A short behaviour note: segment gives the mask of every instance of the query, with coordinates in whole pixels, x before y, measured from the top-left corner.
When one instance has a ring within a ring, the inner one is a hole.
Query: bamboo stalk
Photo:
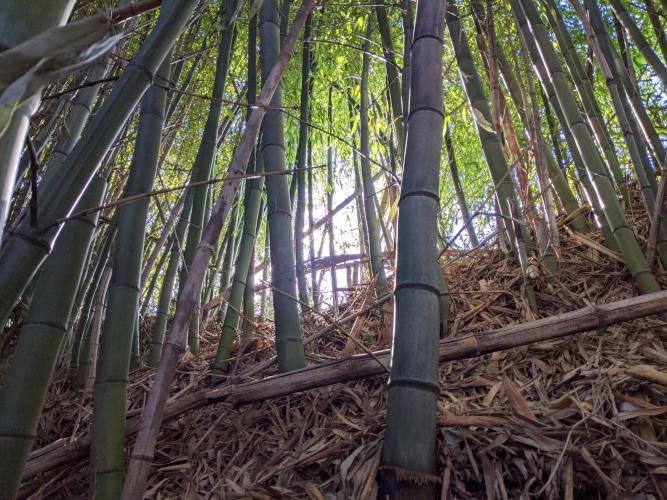
[[[292,213],[288,182],[286,176],[273,176],[266,179],[267,207],[267,218],[270,237],[271,281],[273,286],[290,296],[296,296],[296,278],[293,242],[293,230]],[[280,371],[288,371],[305,366],[305,360],[301,343],[301,328],[297,303],[280,294],[273,293],[273,297],[276,343],[278,351]],[[284,116],[280,109],[273,108],[266,111],[266,115],[263,125],[261,150],[264,157],[264,167],[267,172],[283,172],[285,168],[285,137]],[[265,83],[280,53],[280,40],[278,26],[279,8],[272,2],[264,2],[260,10],[260,57],[262,61],[262,79]],[[280,85],[272,96],[271,105],[280,107],[283,105],[283,89]]]
[[[370,58],[368,53],[370,49],[370,40],[372,32],[372,11],[367,21],[365,42],[362,66],[361,85],[361,95],[359,108],[360,116],[359,126],[360,130],[361,172],[363,192],[363,201],[371,261],[371,277],[379,272],[377,287],[377,296],[384,295],[388,290],[387,281],[384,270],[384,264],[381,254],[381,248],[378,219],[373,198],[377,196],[372,177],[370,161],[370,144],[368,111],[369,107],[369,89],[368,85]]]
[[[294,235],[296,271],[299,298],[301,302],[308,304],[308,291],[305,270],[304,241],[305,210],[306,204],[306,181],[305,170],[307,158],[308,146],[309,96],[312,83],[310,75],[311,64],[310,49],[310,44],[304,40],[302,51],[302,64],[300,109],[299,138],[296,163],[297,173],[295,174],[297,181],[297,199]],[[303,38],[307,41],[310,37],[312,20],[312,14],[306,21]]]
[[[235,37],[234,21],[231,17],[235,4],[230,0],[223,0],[219,13],[221,30],[212,95],[213,99],[221,99],[224,94]],[[193,172],[197,172],[197,181],[202,182],[210,180],[214,172],[218,129],[223,103],[210,100],[209,105],[208,115],[193,168]],[[206,206],[208,186],[204,185],[195,187],[192,208],[183,259],[183,264],[179,278],[179,297],[182,292],[197,246],[200,242]],[[191,352],[196,355],[199,350],[199,313],[192,316],[192,322],[189,332],[189,343]]]
[[[409,127],[404,160],[404,172],[399,204],[394,323],[391,357],[391,372],[388,393],[385,439],[382,453],[379,497],[393,499],[424,499],[433,497],[436,484],[427,480],[413,481],[405,478],[425,478],[435,474],[435,436],[439,380],[437,356],[440,318],[440,299],[437,233],[437,222],[440,205],[438,193],[444,121],[442,62],[446,2],[435,0],[420,0],[418,4],[411,55],[412,62],[409,107]]]

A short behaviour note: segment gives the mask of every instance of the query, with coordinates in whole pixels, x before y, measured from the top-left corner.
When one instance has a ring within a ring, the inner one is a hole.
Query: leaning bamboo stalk
[[[65,24],[74,6],[72,0],[59,0],[48,2],[35,2],[28,5],[20,0],[5,0],[0,11],[0,45],[6,50],[20,45],[29,39],[51,28]],[[42,89],[40,89],[20,104],[14,112],[0,138],[0,242],[2,242],[5,225],[16,180],[21,155],[29,129],[31,117],[38,110]],[[0,324],[5,325],[6,318],[0,318]],[[7,307],[13,308],[15,301]]]
[[[78,286],[97,223],[97,213],[85,219],[72,221],[65,226],[62,236],[37,279],[36,290],[27,316],[21,327],[21,333],[0,393],[0,453],[3,463],[0,473],[0,496],[12,497],[18,488],[22,469],[26,462],[37,431],[39,419],[57,361],[68,331],[67,327]],[[105,178],[95,177],[78,205],[82,208],[100,203],[106,190]]]
[[[476,358],[485,354],[556,339],[579,333],[594,331],[616,324],[667,312],[667,290],[650,294],[601,305],[597,305],[535,321],[484,332],[476,332],[439,342],[439,362]],[[175,418],[194,409],[224,401],[233,402],[236,407],[330,385],[382,374],[385,370],[369,355],[358,355],[244,384],[228,385],[213,391],[199,391],[172,402],[164,408],[164,419]],[[86,436],[78,440],[57,447],[47,446],[48,452],[36,449],[24,472],[24,480],[85,457],[90,445],[90,438]],[[140,418],[131,418],[127,426],[127,434],[132,435],[138,431]],[[389,362],[389,351],[376,352],[378,359]]]
[[[585,167],[579,147],[573,136],[558,98],[534,38],[520,4],[518,0],[510,0],[514,17],[519,31],[520,38],[527,49],[532,63],[543,89],[543,97],[550,105],[565,136],[567,144],[572,156],[572,161],[589,203],[593,208],[595,214],[599,220],[606,246],[615,251],[618,247],[615,238],[608,222],[600,200],[596,195],[595,189],[592,180]],[[556,137],[553,143],[558,155],[558,143]]]
[[[239,188],[240,181],[224,183],[209,222],[204,231],[179,301],[171,330],[165,346],[164,351],[143,415],[139,434],[133,450],[127,476],[121,498],[125,500],[135,499],[140,500],[143,496],[170,387],[175,373],[177,361],[184,350],[190,319],[195,309],[204,275],[231,204]],[[314,0],[305,0],[298,11],[285,41],[283,50],[275,60],[275,64],[264,81],[258,104],[268,104],[276,91],[307,16],[314,4]],[[244,174],[262,121],[267,109],[260,105],[253,110],[248,119],[244,132],[229,169],[230,174]]]
[[[580,98],[582,104],[596,137],[603,151],[605,160],[625,201],[629,206],[631,200],[625,176],[620,167],[615,148],[598,102],[591,82],[575,48],[572,38],[561,14],[554,0],[542,0],[546,17],[555,35],[559,47],[567,66]]]
[[[633,134],[638,137],[643,133],[647,143],[660,165],[664,162],[666,155],[664,147],[652,121],[646,109],[638,87],[634,84],[609,35],[606,23],[595,1],[584,0],[586,15],[598,39],[599,45],[616,80],[619,88],[624,88],[638,122],[639,127],[628,111],[628,118],[633,129]],[[657,190],[657,183],[654,172],[650,165],[644,144],[640,141],[643,163],[648,179],[655,194]],[[639,129],[641,126],[641,134]]]

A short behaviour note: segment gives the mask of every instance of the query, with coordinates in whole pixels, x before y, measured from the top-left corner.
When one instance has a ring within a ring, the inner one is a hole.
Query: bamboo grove
[[[280,373],[303,369],[309,364],[301,322],[318,316],[334,324],[349,293],[365,285],[366,304],[380,303],[384,344],[391,347],[386,430],[379,474],[380,498],[434,499],[440,477],[435,458],[439,342],[454,314],[441,268],[452,251],[498,244],[510,265],[522,269],[522,291],[535,319],[540,317],[534,285],[535,274],[557,275],[561,259],[558,225],[580,235],[601,230],[607,250],[622,259],[641,295],[661,291],[654,275],[667,267],[667,222],[663,219],[667,66],[667,3],[581,0],[428,0],[363,3],[219,0],[118,0],[6,0],[0,4],[0,294],[2,382],[0,390],[0,498],[16,498],[54,372],[65,369],[93,414],[90,435],[90,493],[95,499],[142,499],[177,362],[186,352],[196,357],[202,344],[217,343],[209,374],[211,388],[224,386],[242,352],[254,349],[257,326],[271,324]],[[126,450],[127,388],[135,367],[156,369],[134,448]],[[639,189],[652,227],[649,242],[639,241],[626,219],[634,186]],[[353,328],[343,355],[354,353],[359,329]]]

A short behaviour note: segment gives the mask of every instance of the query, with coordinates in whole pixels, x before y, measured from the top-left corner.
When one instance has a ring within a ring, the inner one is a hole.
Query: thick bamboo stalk
[[[474,358],[494,352],[547,341],[589,331],[595,331],[612,325],[667,312],[667,290],[601,305],[597,305],[547,318],[490,331],[469,333],[459,337],[440,341],[439,348],[439,363]],[[200,407],[225,401],[233,401],[237,407],[337,383],[341,383],[382,374],[386,371],[370,355],[358,355],[267,378],[254,382],[230,385],[211,391],[200,391],[177,400],[166,406],[163,415],[165,420],[176,417]],[[45,449],[35,451],[24,472],[24,479],[29,479],[55,468],[84,458],[90,446],[90,438],[86,436],[74,442],[63,441],[61,445],[56,447],[50,445]],[[139,428],[139,418],[132,418],[127,425],[127,435],[135,434]],[[386,365],[390,360],[390,353],[385,351],[374,353]]]
[[[292,297],[296,296],[296,282],[292,214],[287,176],[281,175],[266,178],[267,208],[267,217],[270,236],[271,271],[271,282],[274,287]],[[305,360],[301,343],[301,328],[297,303],[280,293],[273,293],[276,345],[278,350],[280,371],[289,371],[304,366]],[[267,110],[262,133],[262,151],[266,172],[280,172],[285,170],[284,116],[281,110],[273,108]],[[263,2],[260,12],[260,49],[262,80],[266,81],[279,55],[280,39],[278,29],[278,9],[274,2]],[[283,93],[282,86],[278,86],[271,100],[271,105],[281,107],[283,103]]]
[[[30,224],[27,220],[20,230],[8,240],[0,253],[0,325],[5,323],[13,307],[32,277],[46,257],[58,234],[54,221],[68,214],[122,128],[151,82],[155,72],[188,19],[198,0],[167,0],[157,24],[134,58],[127,66],[99,111],[95,115],[63,165],[47,192],[40,196],[38,216],[42,232],[35,236],[30,230]],[[41,4],[49,5],[53,2],[34,3],[37,10]],[[23,6],[25,2],[14,2]]]
[[[420,0],[418,4],[411,55],[412,62],[409,107],[409,128],[404,160],[404,172],[399,204],[394,326],[391,357],[391,373],[388,391],[386,430],[381,465],[380,497],[392,499],[433,499],[436,482],[431,479],[436,473],[435,438],[439,384],[438,349],[440,314],[440,299],[437,233],[437,221],[439,209],[439,183],[444,120],[442,62],[446,2],[435,0]]]
[[[371,276],[379,273],[378,281],[376,286],[378,297],[388,292],[388,286],[384,268],[384,264],[381,253],[381,247],[378,220],[373,199],[376,195],[371,169],[370,158],[370,143],[368,111],[369,107],[369,89],[368,84],[370,60],[370,40],[372,32],[372,11],[367,22],[362,66],[361,85],[361,94],[359,110],[360,114],[359,126],[360,130],[361,170],[363,193],[363,201],[369,247],[371,258]]]
[[[22,330],[0,393],[0,453],[3,463],[0,469],[0,496],[12,499],[18,490],[22,470],[26,462],[36,434],[39,420],[53,372],[66,334],[70,315],[88,251],[97,225],[98,212],[87,217],[71,221],[66,224],[55,248],[40,272],[35,293],[28,315],[23,323]],[[107,185],[103,178],[95,177],[77,206],[80,210],[97,206],[102,201]]]

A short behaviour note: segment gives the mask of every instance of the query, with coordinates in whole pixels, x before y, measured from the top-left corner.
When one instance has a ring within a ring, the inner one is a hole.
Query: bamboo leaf
[[[55,81],[87,65],[112,48],[122,34],[112,34],[112,27],[107,17],[99,15],[61,27],[50,29],[9,50],[0,54],[0,133],[2,137],[16,108],[46,85]]]
[[[484,116],[481,111],[473,107],[473,113],[475,118],[478,125],[484,129],[490,132],[494,132],[493,126]]]
[[[251,6],[250,10],[248,14],[248,18],[251,19],[255,16],[260,9],[264,1],[265,0],[254,0]]]

